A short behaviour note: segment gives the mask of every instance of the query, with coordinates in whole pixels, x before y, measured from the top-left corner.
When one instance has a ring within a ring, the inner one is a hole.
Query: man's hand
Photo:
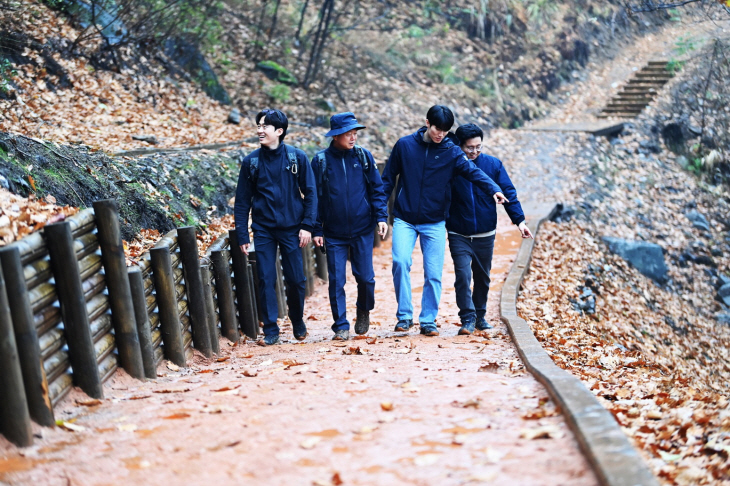
[[[299,233],[299,247],[302,248],[309,244],[311,241],[311,234],[310,232],[303,229],[301,229]]]
[[[387,234],[388,228],[388,224],[385,222],[379,222],[378,225],[378,235],[384,240]]]
[[[521,233],[522,238],[533,238],[534,240],[534,237],[527,225],[524,221],[520,223],[518,227]]]
[[[312,240],[317,247],[322,247],[324,244],[324,240],[322,236],[316,236],[312,238]]]
[[[496,204],[503,204],[509,202],[509,200],[505,197],[503,193],[499,192],[498,192],[493,195],[494,201],[495,199]]]
[[[250,242],[246,244],[240,245],[240,248],[242,252],[246,255],[250,254],[249,253]]]

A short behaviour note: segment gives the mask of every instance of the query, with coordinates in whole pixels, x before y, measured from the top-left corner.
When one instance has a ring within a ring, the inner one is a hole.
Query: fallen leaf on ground
[[[57,420],[56,425],[62,428],[70,431],[77,432],[85,431],[87,429],[83,426],[79,425],[77,425],[69,421]]]
[[[238,388],[242,385],[238,384],[237,385],[231,386],[225,386],[221,388],[212,390],[214,392],[223,392],[233,390]]]
[[[487,362],[489,363],[482,364],[478,370],[480,372],[490,372],[494,373],[499,371],[499,364],[495,362]]]
[[[179,371],[180,369],[181,368],[177,365],[173,363],[168,361],[166,364],[166,366],[169,370],[174,371]]]
[[[89,407],[96,406],[102,404],[102,401],[98,399],[88,399],[84,400],[75,400],[78,405]]]
[[[558,438],[562,436],[562,432],[558,426],[552,425],[546,425],[535,428],[527,429],[520,429],[520,437],[530,440],[538,439],[543,438]]]
[[[191,390],[191,388],[181,388],[175,389],[167,388],[165,389],[153,390],[153,393],[165,394],[172,393],[180,393],[187,392]]]
[[[363,355],[363,353],[360,347],[359,346],[355,347],[352,346],[347,349],[343,350],[342,354],[347,355]]]
[[[246,377],[255,377],[259,374],[255,371],[249,370],[245,370],[242,374]]]
[[[301,442],[299,444],[301,448],[308,450],[313,448],[322,440],[321,437],[317,437],[315,436],[313,437],[309,437]]]
[[[165,419],[181,419],[190,417],[190,414],[182,412],[180,413],[176,413],[168,416],[162,417]]]
[[[383,401],[385,402],[381,402],[380,406],[383,411],[392,411],[394,407],[393,403],[388,401]]]
[[[230,356],[224,356],[216,359],[217,362],[224,362],[230,359]]]

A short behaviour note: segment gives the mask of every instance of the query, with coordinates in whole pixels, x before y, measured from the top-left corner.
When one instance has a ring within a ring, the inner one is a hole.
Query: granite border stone
[[[502,288],[500,307],[501,319],[505,324],[526,367],[544,386],[561,409],[569,426],[575,435],[599,482],[605,486],[659,486],[658,482],[609,411],[605,409],[579,379],[556,365],[535,337],[528,323],[517,315],[516,302],[522,280],[528,269],[535,240],[524,238],[512,268]],[[533,217],[528,218],[528,226],[536,236],[541,224],[553,216],[558,208],[555,204],[542,204],[528,209],[526,213]]]

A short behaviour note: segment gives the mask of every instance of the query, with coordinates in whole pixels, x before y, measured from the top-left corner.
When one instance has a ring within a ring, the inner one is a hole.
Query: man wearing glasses
[[[261,314],[264,325],[264,345],[280,344],[276,290],[277,246],[280,250],[287,291],[288,314],[293,327],[294,337],[298,340],[306,339],[307,331],[303,318],[306,279],[304,274],[301,248],[310,243],[312,230],[315,224],[317,203],[315,181],[307,156],[303,151],[283,143],[288,127],[288,120],[283,112],[273,109],[265,109],[256,115],[257,133],[261,147],[245,157],[242,161],[236,193],[234,212],[236,229],[241,251],[248,255],[250,243],[248,225],[250,211],[260,285]]]
[[[455,270],[455,292],[461,322],[460,335],[468,335],[473,333],[475,329],[480,330],[492,328],[485,318],[490,279],[490,273],[497,223],[496,205],[491,195],[463,177],[455,177],[451,183],[452,198],[446,225],[449,241],[449,247]],[[507,199],[504,207],[513,224],[517,225],[523,238],[533,237],[525,222],[525,218],[514,187],[500,159],[482,153],[483,132],[476,124],[467,124],[459,127],[456,132],[461,148],[469,159],[488,176],[497,183]],[[474,276],[474,292],[470,290],[472,271]]]
[[[473,183],[500,204],[507,201],[498,185],[472,162],[466,158],[460,147],[454,144],[447,136],[454,122],[454,115],[448,107],[436,105],[430,108],[426,117],[426,125],[414,133],[398,140],[391,153],[382,178],[386,197],[396,188],[392,249],[394,286],[398,305],[395,332],[407,332],[413,324],[413,308],[411,290],[410,269],[416,240],[420,238],[424,269],[424,280],[419,321],[421,335],[439,336],[435,321],[441,294],[441,283],[445,246],[445,219],[449,208],[448,189],[453,176],[461,175]]]

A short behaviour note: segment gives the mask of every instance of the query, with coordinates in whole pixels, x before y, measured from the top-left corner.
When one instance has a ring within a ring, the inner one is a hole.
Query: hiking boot
[[[369,329],[370,322],[369,315],[369,311],[357,308],[357,314],[354,329],[356,334],[362,335],[367,333]]]
[[[291,326],[293,327],[293,331],[294,337],[295,339],[300,341],[304,340],[307,336],[308,335],[306,326],[304,322]]]
[[[437,336],[439,335],[439,331],[437,330],[437,326],[433,323],[420,323],[420,334],[427,336]]]
[[[278,334],[274,335],[266,336],[262,339],[264,340],[259,341],[259,344],[266,346],[277,345],[281,344],[280,338]]]
[[[459,335],[470,335],[474,332],[475,328],[475,318],[467,318],[462,321],[462,325],[458,332]]]
[[[349,340],[349,330],[338,330],[337,332],[336,330],[334,337],[333,336],[332,340],[342,341],[346,341]]]
[[[493,327],[492,325],[487,322],[483,316],[478,318],[477,317],[475,325],[476,329],[481,331],[483,330],[492,329]]]
[[[409,328],[413,326],[413,322],[412,319],[401,319],[403,320],[399,320],[395,327],[394,331],[397,332],[408,332]]]

